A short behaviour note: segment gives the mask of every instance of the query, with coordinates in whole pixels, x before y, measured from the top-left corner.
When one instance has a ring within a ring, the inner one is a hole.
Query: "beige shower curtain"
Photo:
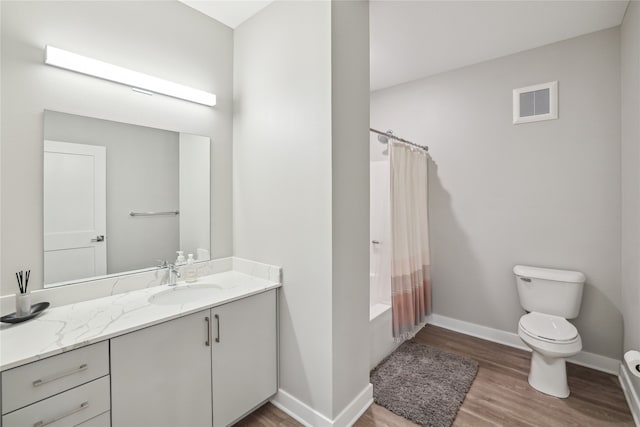
[[[391,198],[391,229],[392,251],[391,258],[393,335],[397,342],[409,339],[423,326],[431,309],[431,290],[427,200],[427,152],[399,142],[390,142]]]

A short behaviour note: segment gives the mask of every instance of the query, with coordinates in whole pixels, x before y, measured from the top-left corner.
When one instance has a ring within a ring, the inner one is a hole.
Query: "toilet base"
[[[541,392],[559,398],[567,398],[570,393],[567,380],[565,358],[552,358],[546,357],[534,350],[532,353],[531,364],[528,381],[532,387]]]

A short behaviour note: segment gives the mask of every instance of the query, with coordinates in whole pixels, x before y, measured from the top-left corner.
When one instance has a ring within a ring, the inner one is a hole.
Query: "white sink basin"
[[[175,287],[161,292],[150,297],[148,302],[158,305],[179,305],[197,301],[201,299],[210,297],[217,294],[224,289],[222,286],[214,284],[199,284],[197,285],[178,285]]]

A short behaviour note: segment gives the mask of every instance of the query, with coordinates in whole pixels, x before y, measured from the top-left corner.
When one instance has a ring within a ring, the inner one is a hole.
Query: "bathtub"
[[[372,369],[397,348],[399,344],[395,343],[392,334],[392,323],[391,306],[388,304],[377,303],[370,306],[370,369]]]

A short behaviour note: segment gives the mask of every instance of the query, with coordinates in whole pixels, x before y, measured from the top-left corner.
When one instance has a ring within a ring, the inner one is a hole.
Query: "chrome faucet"
[[[159,266],[161,268],[167,268],[168,274],[168,286],[176,286],[178,277],[179,278],[181,278],[181,275],[174,264],[170,264],[163,260],[160,260],[161,262]]]
[[[168,264],[167,267],[169,276],[168,283],[169,286],[176,286],[178,277],[179,278],[181,278],[181,274],[173,264]]]

